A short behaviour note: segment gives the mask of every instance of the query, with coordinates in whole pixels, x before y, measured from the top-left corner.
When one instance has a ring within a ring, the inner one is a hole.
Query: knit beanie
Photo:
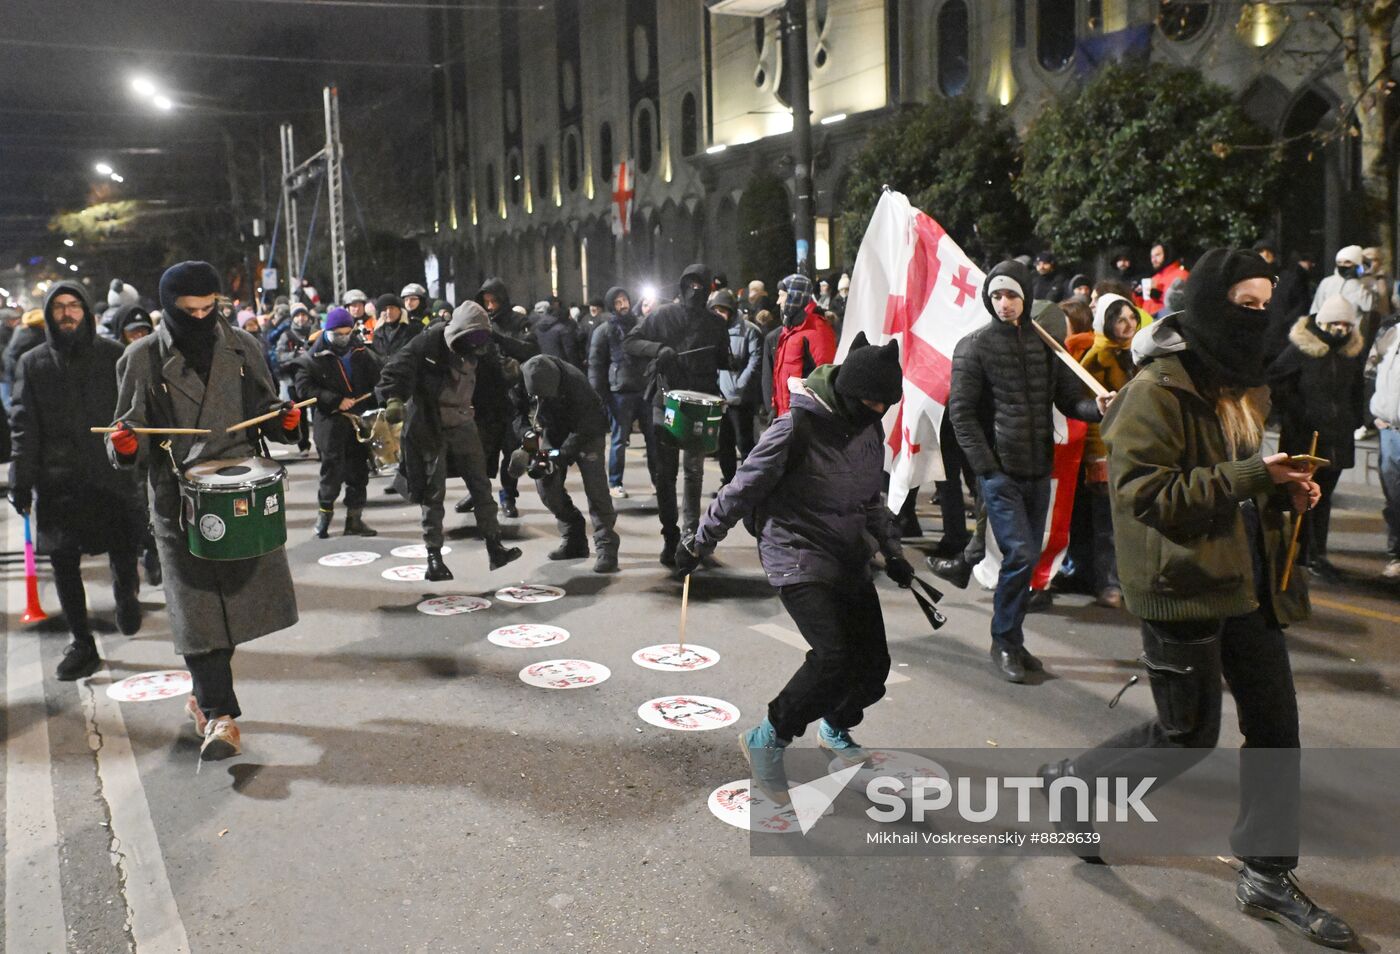
[[[378,297],[375,302],[376,313],[382,314],[384,310],[389,307],[396,307],[402,309],[403,305],[401,300],[398,296],[391,293],[387,293]]]
[[[342,307],[333,307],[328,313],[323,326],[326,332],[332,332],[340,328],[354,328],[355,321],[348,311]]]
[[[840,366],[833,386],[837,395],[856,400],[869,400],[886,405],[894,404],[901,398],[903,391],[903,372],[900,360],[898,340],[893,338],[882,346],[870,346],[863,332],[858,333],[844,362]]]
[[[1321,325],[1344,322],[1355,326],[1358,322],[1357,314],[1355,306],[1340,294],[1335,294],[1324,301],[1315,318],[1316,324]]]

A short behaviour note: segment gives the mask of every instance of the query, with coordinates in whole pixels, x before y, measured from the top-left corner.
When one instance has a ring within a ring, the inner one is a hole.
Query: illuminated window
[[[831,222],[829,218],[817,217],[814,223],[814,266],[819,272],[831,268],[830,255],[831,242],[830,242]]]
[[[966,90],[970,77],[968,8],[965,0],[949,0],[940,10],[937,21],[937,71],[939,88],[946,96],[958,96]]]

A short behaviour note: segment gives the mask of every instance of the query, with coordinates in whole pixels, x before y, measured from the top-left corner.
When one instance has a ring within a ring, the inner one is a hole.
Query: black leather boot
[[[1236,885],[1236,900],[1241,911],[1253,917],[1276,922],[1314,943],[1336,949],[1350,949],[1356,942],[1355,932],[1342,918],[1316,905],[1299,886],[1290,870],[1274,871],[1257,868],[1245,861]]]
[[[344,534],[370,537],[377,536],[377,532],[363,521],[363,511],[359,508],[347,510]]]
[[[475,506],[474,499],[470,494],[457,502],[454,508],[455,513],[460,514],[466,514],[472,512]]]
[[[143,618],[143,612],[136,586],[120,591],[114,586],[114,595],[116,606],[116,621],[119,631],[125,635],[134,635],[141,629]]]
[[[1006,651],[993,644],[990,650],[990,659],[994,670],[1008,682],[1017,683],[1024,683],[1028,672],[1022,661],[1019,650]]]
[[[619,570],[618,559],[618,545],[615,543],[608,546],[599,547],[593,571],[597,573],[614,573]]]
[[[328,538],[330,525],[333,515],[333,509],[319,508],[315,526],[315,534],[317,538],[324,539]]]
[[[76,636],[65,650],[63,659],[58,663],[56,675],[59,681],[74,681],[92,675],[101,666],[101,660],[92,637],[88,636],[81,638]]]
[[[443,560],[440,547],[428,547],[427,552],[427,567],[425,575],[425,579],[429,581],[446,581],[454,579],[453,573],[448,569]]]
[[[949,558],[939,558],[931,556],[926,559],[926,564],[934,574],[962,589],[966,589],[972,573],[972,566],[961,555]]]
[[[490,570],[494,571],[522,557],[522,550],[517,547],[507,547],[503,545],[500,536],[491,536],[484,539],[488,554]]]
[[[515,519],[519,517],[519,514],[515,498],[509,495],[503,490],[498,493],[498,498],[501,516],[510,519]]]
[[[676,565],[675,552],[680,540],[680,534],[678,529],[663,530],[663,546],[658,561],[665,567],[674,569]]]
[[[569,535],[563,538],[559,547],[549,552],[547,556],[551,560],[565,560],[586,558],[589,554],[588,542],[582,537]]]

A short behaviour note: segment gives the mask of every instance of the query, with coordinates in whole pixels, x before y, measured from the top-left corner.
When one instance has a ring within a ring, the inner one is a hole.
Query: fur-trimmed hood
[[[1339,344],[1334,344],[1322,337],[1314,316],[1306,315],[1299,318],[1290,330],[1288,338],[1304,356],[1311,358],[1324,358],[1331,352],[1335,352],[1346,358],[1353,358],[1361,354],[1365,343],[1358,326],[1353,324],[1350,335]]]

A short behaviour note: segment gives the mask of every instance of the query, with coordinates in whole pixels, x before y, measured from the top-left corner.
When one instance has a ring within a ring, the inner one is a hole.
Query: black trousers
[[[722,483],[726,484],[732,480],[740,460],[748,456],[756,443],[754,409],[751,405],[728,405],[722,420],[716,457],[721,471]]]
[[[661,433],[659,426],[653,441],[654,485],[663,537],[669,541],[675,539],[681,528],[690,534],[696,531],[702,513],[701,502],[703,485],[704,455],[700,450],[682,450]],[[678,504],[676,484],[683,471],[683,494]]]
[[[810,647],[802,665],[768,708],[768,719],[782,739],[801,737],[809,723],[823,717],[835,728],[851,729],[862,721],[864,710],[883,697],[890,664],[883,618],[875,584],[868,579],[841,586],[825,582],[803,583],[779,588],[780,599]]]
[[[935,498],[939,506],[943,528],[944,540],[960,549],[965,548],[972,538],[967,526],[963,485],[965,478],[972,487],[976,485],[965,456],[957,442],[951,423],[950,415],[945,413],[940,425],[939,446],[945,478],[935,483]]]
[[[479,419],[476,424],[484,457],[485,471],[488,477],[498,477],[502,495],[514,501],[519,497],[518,478],[511,476],[506,465],[511,454],[520,444],[509,424],[495,421]]]
[[[344,501],[347,508],[353,510],[365,507],[369,474],[369,458],[368,447],[352,437],[333,453],[321,452],[320,481],[318,489],[318,506],[324,510],[332,509],[344,486]]]
[[[185,655],[184,660],[191,674],[195,698],[205,717],[211,719],[225,715],[236,719],[242,715],[234,689],[231,662],[234,649],[218,649],[206,653]]]
[[[1333,466],[1319,470],[1314,476],[1314,480],[1319,485],[1322,495],[1317,505],[1310,510],[1304,518],[1308,524],[1300,535],[1300,544],[1297,564],[1308,565],[1315,559],[1325,559],[1327,555],[1331,513],[1333,496],[1342,472]]]
[[[1251,863],[1277,870],[1290,870],[1297,865],[1299,794],[1299,732],[1297,702],[1283,630],[1260,610],[1245,616],[1211,621],[1141,622],[1145,661],[1158,717],[1117,735],[1073,760],[1074,773],[1086,780],[1099,777],[1157,777],[1160,785],[1189,768],[1192,759],[1155,760],[1154,751],[1197,749],[1202,759],[1216,746],[1221,723],[1222,676],[1234,696],[1245,747],[1241,764],[1241,803],[1232,838],[1236,853]],[[1292,754],[1267,753],[1267,772],[1251,771],[1250,749],[1292,750]],[[1261,858],[1248,850],[1262,841],[1290,848]]]
[[[89,621],[86,595],[81,573],[82,553],[76,550],[60,550],[49,556],[60,606],[75,641],[93,644],[93,639]],[[135,549],[111,552],[108,556],[112,574],[114,598],[135,594],[139,588],[138,554]]]

